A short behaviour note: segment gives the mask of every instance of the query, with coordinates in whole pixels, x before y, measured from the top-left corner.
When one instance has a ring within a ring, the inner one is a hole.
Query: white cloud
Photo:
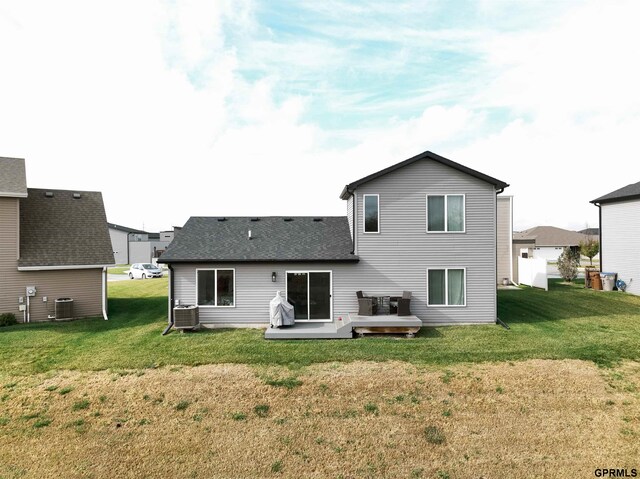
[[[597,224],[597,209],[587,201],[638,179],[633,145],[640,127],[640,71],[633,60],[640,36],[634,24],[639,9],[635,2],[588,3],[560,17],[550,28],[499,32],[481,24],[469,29],[446,25],[422,30],[413,18],[405,24],[372,24],[358,17],[341,25],[307,25],[317,36],[278,37],[258,23],[257,8],[251,1],[157,3],[151,0],[99,4],[68,0],[38,4],[16,3],[0,8],[0,60],[10,74],[0,75],[0,155],[27,157],[28,183],[33,186],[103,190],[110,221],[158,230],[182,223],[191,215],[344,214],[345,206],[338,198],[342,185],[428,149],[512,184],[505,194],[515,194],[516,228],[543,224],[578,227]],[[414,56],[413,46],[423,43],[473,55],[475,68],[469,71],[442,64],[442,83],[418,82],[402,93],[402,87],[380,92],[379,98],[367,91],[367,73],[404,70],[408,64],[419,78],[427,64]],[[394,56],[370,58],[342,43],[333,43],[346,23],[345,39],[395,43]],[[311,122],[313,105],[330,104],[329,110],[360,115],[361,122],[332,128],[333,117]],[[313,4],[327,18],[340,18],[339,11]],[[333,73],[353,80],[353,85],[335,85]],[[414,16],[412,4],[404,4],[398,12]],[[407,118],[408,107],[419,113]],[[404,114],[383,116],[394,109]],[[495,109],[504,112],[496,123]],[[446,78],[450,70],[461,74]]]

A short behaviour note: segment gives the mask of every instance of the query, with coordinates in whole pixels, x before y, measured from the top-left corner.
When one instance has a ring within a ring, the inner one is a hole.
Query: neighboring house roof
[[[27,196],[25,163],[24,159],[0,157],[0,197],[14,197],[23,198]]]
[[[520,232],[514,232],[513,239],[517,241],[527,240],[534,241],[536,246],[578,246],[581,241],[585,241],[586,237],[585,235],[577,232],[551,226],[539,226]]]
[[[39,189],[28,188],[28,197],[20,200],[20,258],[18,262],[18,268],[35,267],[109,265],[114,264],[113,250],[107,226],[106,216],[101,193],[97,192]]]
[[[143,234],[147,234],[147,232],[142,230],[131,228],[124,226],[111,223],[107,223],[108,227],[111,229],[122,231],[128,233]]]
[[[391,166],[346,185],[340,195],[340,198],[344,200],[348,198],[353,191],[359,186],[380,177],[420,160],[431,160],[465,173],[494,185],[498,189],[503,189],[509,186],[507,183],[484,174],[429,151],[427,151],[418,155]]]
[[[594,200],[590,201],[590,203],[607,203],[627,200],[636,199],[640,199],[640,182],[628,185],[598,198]]]
[[[197,262],[289,262],[312,261],[358,261],[358,257],[352,254],[352,243],[347,217],[261,217],[257,219],[249,217],[191,217],[159,260],[164,263]],[[251,239],[247,236],[250,229]]]

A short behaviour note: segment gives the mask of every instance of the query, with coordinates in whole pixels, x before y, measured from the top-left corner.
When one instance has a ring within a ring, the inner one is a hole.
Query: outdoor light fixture
[[[272,272],[272,277],[271,275],[272,282],[276,282],[277,277],[277,273],[276,272]]]

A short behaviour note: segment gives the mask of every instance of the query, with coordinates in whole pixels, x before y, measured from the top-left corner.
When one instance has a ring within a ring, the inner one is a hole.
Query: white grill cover
[[[283,298],[280,291],[276,291],[276,297],[272,299],[270,303],[270,321],[271,327],[277,327],[293,325],[295,321],[294,318],[294,307]]]

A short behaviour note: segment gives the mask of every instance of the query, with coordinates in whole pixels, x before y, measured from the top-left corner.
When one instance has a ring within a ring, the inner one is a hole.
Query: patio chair
[[[402,297],[398,299],[398,308],[397,312],[398,316],[407,316],[411,315],[410,309],[410,305],[411,297],[412,293],[408,291],[404,291]]]
[[[377,314],[378,304],[377,298],[371,297],[365,297],[361,291],[357,291],[356,294],[357,295],[359,308],[358,315],[363,316],[371,316]]]

